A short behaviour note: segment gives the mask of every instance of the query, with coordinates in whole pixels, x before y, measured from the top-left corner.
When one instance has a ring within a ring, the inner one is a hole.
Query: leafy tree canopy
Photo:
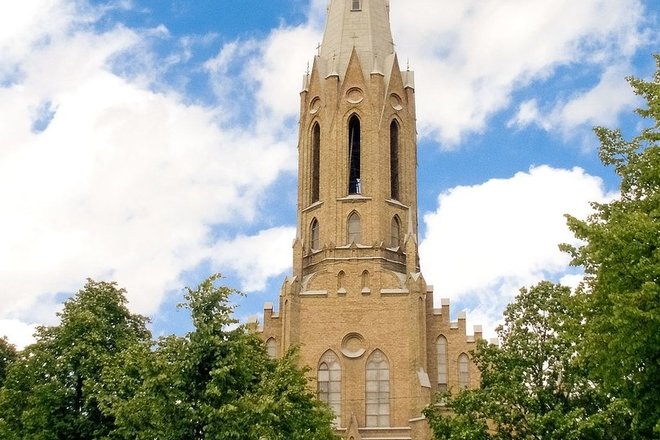
[[[529,289],[522,289],[514,302],[507,307],[504,313],[504,324],[496,329],[501,343],[498,347],[481,340],[472,356],[482,375],[480,388],[440,397],[444,405],[436,404],[425,410],[436,439],[456,440],[481,439],[499,439],[588,440],[625,438],[626,414],[619,402],[610,400],[586,377],[585,373],[574,360],[575,350],[574,338],[580,327],[579,313],[575,313],[570,288],[543,282]]]
[[[595,129],[601,143],[600,155],[603,162],[614,167],[621,180],[620,197],[609,204],[593,204],[595,213],[585,221],[568,216],[568,224],[576,237],[584,241],[585,245],[577,247],[563,246],[573,255],[573,264],[584,267],[586,275],[585,281],[578,293],[585,320],[583,342],[579,348],[586,366],[596,379],[602,380],[609,393],[627,400],[633,411],[634,418],[631,432],[638,438],[651,438],[660,434],[660,312],[660,55],[655,55],[658,69],[652,81],[628,78],[636,94],[645,99],[646,107],[637,110],[638,114],[651,123],[631,140],[625,140],[620,130]]]
[[[262,341],[242,327],[235,327],[229,297],[235,290],[215,285],[216,276],[208,279],[194,290],[188,289],[183,306],[190,311],[195,330],[182,337],[172,336],[160,339],[153,350],[143,346],[126,355],[123,362],[108,370],[104,382],[108,399],[103,404],[116,418],[118,438],[135,439],[231,439],[242,440],[279,439],[322,440],[335,438],[332,428],[333,417],[329,409],[317,400],[307,387],[306,371],[299,368],[295,351],[288,353],[281,361],[273,360],[267,355]]]
[[[70,440],[123,439],[194,440],[198,439],[285,440],[335,440],[332,426],[333,414],[307,387],[306,370],[299,369],[295,349],[278,361],[268,357],[264,345],[256,336],[237,326],[229,299],[234,290],[216,285],[217,277],[211,277],[194,289],[187,289],[183,306],[190,311],[195,330],[183,336],[168,336],[154,342],[146,326],[146,318],[130,313],[126,306],[125,292],[114,284],[89,281],[81,291],[64,305],[59,326],[38,328],[35,343],[19,353],[9,363],[4,384],[0,390],[0,438],[10,440]],[[0,340],[0,358],[11,359],[13,351],[6,341]]]
[[[16,358],[16,350],[15,346],[9,343],[7,339],[3,337],[4,338],[0,338],[0,387],[4,382],[7,368]]]
[[[660,95],[660,55],[656,55],[657,70],[652,81],[628,78],[632,88],[647,104],[638,114],[649,121],[637,136],[627,141],[620,130],[596,128],[602,162],[613,167],[621,179],[620,197],[608,204],[593,203],[594,214],[583,221],[568,215],[568,225],[583,246],[561,246],[572,255],[574,265],[583,267],[586,279],[573,295],[569,289],[545,282],[521,293],[505,312],[505,324],[497,330],[502,344],[498,347],[479,342],[474,359],[482,374],[481,388],[443,397],[446,405],[433,405],[425,411],[437,439],[641,439],[660,438],[660,281]]]
[[[102,372],[106,367],[113,364],[120,353],[132,345],[151,339],[146,327],[146,319],[130,313],[126,306],[125,291],[112,283],[89,281],[74,297],[65,303],[63,311],[59,314],[61,321],[59,325],[51,327],[41,327],[37,329],[36,342],[19,353],[17,358],[9,367],[4,385],[0,392],[0,438],[14,439],[89,439],[102,438],[112,432],[113,419],[101,411],[96,385],[100,381]]]

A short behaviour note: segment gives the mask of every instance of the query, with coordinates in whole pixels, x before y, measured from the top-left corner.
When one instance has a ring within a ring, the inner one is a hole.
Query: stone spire
[[[322,74],[327,75],[338,74],[343,79],[350,60],[351,54],[355,50],[361,63],[365,77],[391,63],[394,57],[394,45],[391,32],[389,18],[389,0],[331,0],[328,9],[327,23],[320,53],[320,66]]]

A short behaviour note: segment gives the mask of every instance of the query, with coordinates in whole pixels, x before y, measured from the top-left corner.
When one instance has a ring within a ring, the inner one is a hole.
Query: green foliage
[[[632,410],[633,420],[631,432],[636,438],[660,437],[660,316],[660,55],[655,55],[658,68],[653,81],[649,82],[633,78],[628,79],[634,91],[646,101],[647,107],[636,112],[643,117],[651,120],[651,124],[632,140],[625,140],[620,131],[603,128],[595,129],[601,143],[600,154],[603,162],[614,167],[621,179],[620,198],[608,204],[594,204],[595,213],[585,221],[568,216],[568,223],[575,236],[586,243],[579,247],[563,246],[573,257],[573,264],[584,267],[586,279],[578,294],[585,320],[583,341],[580,350],[585,365],[596,380],[602,381],[609,393],[627,401]]]
[[[17,357],[16,350],[15,346],[9,343],[7,339],[3,337],[4,338],[0,338],[0,388],[3,384],[6,376],[6,372],[9,366]]]
[[[636,112],[652,122],[631,140],[625,140],[620,130],[594,129],[601,143],[600,154],[602,162],[613,167],[621,179],[620,197],[608,204],[593,204],[594,214],[585,221],[568,216],[568,226],[584,244],[577,247],[561,246],[573,256],[573,264],[584,268],[585,280],[574,295],[565,287],[542,283],[528,290],[523,289],[515,302],[506,309],[504,326],[498,329],[501,347],[479,343],[474,359],[482,374],[481,388],[443,397],[447,405],[435,405],[427,409],[426,414],[437,439],[643,439],[660,438],[660,278],[660,93],[660,55],[655,56],[658,68],[652,82],[629,78],[635,93],[645,99],[647,107]]]
[[[279,361],[268,358],[264,345],[255,335],[236,325],[229,300],[234,290],[216,285],[217,277],[211,277],[194,290],[188,288],[183,306],[190,311],[195,329],[183,337],[171,336],[153,342],[145,326],[146,319],[127,311],[124,291],[112,284],[89,281],[75,297],[66,303],[58,326],[40,328],[36,336],[37,342],[21,352],[10,362],[4,386],[0,390],[0,438],[8,440],[155,440],[263,440],[334,440],[331,411],[309,391],[304,370],[299,369],[295,349]],[[11,357],[11,346],[0,341],[2,359]]]
[[[447,405],[437,404],[428,408],[425,413],[437,439],[516,439],[573,440],[626,439],[626,409],[620,402],[609,399],[594,382],[590,381],[581,366],[575,362],[575,341],[580,331],[580,315],[569,288],[547,282],[543,282],[529,289],[522,289],[515,301],[505,309],[504,324],[497,329],[501,345],[497,346],[481,341],[472,356],[482,375],[480,388],[442,397]]]
[[[269,359],[261,340],[241,327],[235,327],[229,298],[235,291],[215,284],[217,277],[211,277],[194,290],[188,289],[183,307],[190,311],[195,330],[182,337],[171,336],[161,339],[153,350],[145,346],[136,348],[125,356],[122,363],[106,371],[104,379],[105,394],[104,409],[116,418],[117,428],[112,438],[125,439],[192,440],[198,439],[237,440],[283,439],[322,440],[335,438],[331,426],[333,417],[329,409],[318,401],[308,389],[304,372],[297,367],[297,358],[294,350],[279,361]]]
[[[113,430],[113,419],[102,412],[99,406],[99,397],[95,388],[105,367],[116,363],[116,356],[129,347],[141,341],[149,340],[150,335],[145,326],[146,320],[129,312],[123,290],[110,283],[89,281],[75,297],[65,303],[63,311],[59,315],[62,321],[58,326],[38,328],[36,335],[36,343],[23,350],[9,367],[4,385],[0,392],[0,433],[3,438],[42,439],[91,439],[102,438]]]

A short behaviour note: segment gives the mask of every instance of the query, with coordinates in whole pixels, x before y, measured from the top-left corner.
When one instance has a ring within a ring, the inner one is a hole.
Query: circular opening
[[[348,102],[355,104],[360,103],[364,98],[363,91],[360,89],[356,87],[349,89],[346,94],[346,98]]]
[[[317,113],[320,108],[320,98],[316,97],[310,102],[310,113],[314,114]]]
[[[366,346],[365,341],[363,336],[358,333],[353,332],[348,334],[343,338],[341,350],[343,355],[350,358],[357,358],[363,355],[366,351],[365,346]]]
[[[402,102],[401,98],[397,95],[393,93],[390,97],[390,102],[392,107],[397,111],[403,109]]]

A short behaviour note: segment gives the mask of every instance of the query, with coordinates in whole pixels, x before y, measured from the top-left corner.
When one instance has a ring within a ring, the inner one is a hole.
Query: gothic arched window
[[[318,123],[315,123],[312,129],[311,158],[311,204],[320,201],[320,127]]]
[[[438,390],[441,392],[446,392],[448,389],[448,344],[447,340],[444,336],[440,335],[436,342],[437,355],[438,381]]]
[[[335,415],[335,424],[340,427],[341,419],[341,366],[334,352],[328,351],[322,357],[319,364],[317,376],[318,394],[318,399],[329,405]]]
[[[361,242],[361,229],[360,218],[357,212],[353,212],[348,216],[347,227],[347,242],[348,244]]]
[[[379,350],[375,350],[368,359],[366,365],[366,427],[388,427],[390,423],[390,399],[389,362],[383,353]]]
[[[390,240],[390,247],[395,248],[401,246],[401,225],[398,216],[394,216],[391,221]]]
[[[357,115],[353,115],[349,120],[348,129],[348,142],[349,152],[348,156],[349,164],[349,186],[348,190],[349,194],[360,194],[362,191],[360,177],[360,146],[361,142],[360,121]]]
[[[391,198],[395,200],[399,200],[399,124],[395,119],[390,126],[390,172],[391,194]]]
[[[345,293],[345,279],[346,275],[344,271],[343,270],[339,272],[337,276],[337,290],[340,291],[343,289]]]
[[[278,354],[278,351],[277,342],[274,338],[270,338],[266,343],[267,352],[269,356],[273,359],[277,358]]]
[[[462,353],[458,358],[458,377],[459,389],[467,389],[469,386],[469,359],[466,353]]]
[[[310,247],[312,251],[320,249],[320,226],[318,221],[315,217],[312,221],[310,228]]]
[[[361,278],[361,292],[366,294],[371,292],[370,291],[370,275],[368,270],[364,270],[362,273]]]

